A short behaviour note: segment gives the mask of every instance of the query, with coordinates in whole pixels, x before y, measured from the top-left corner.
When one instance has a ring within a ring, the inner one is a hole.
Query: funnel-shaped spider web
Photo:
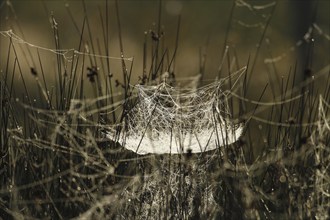
[[[185,89],[175,88],[169,85],[165,82],[155,86],[137,85],[132,88],[137,91],[137,99],[127,116],[123,127],[125,128],[116,139],[126,148],[138,154],[145,154],[149,153],[162,154],[174,154],[190,152],[195,153],[203,152],[217,149],[218,147],[230,144],[236,141],[241,134],[243,127],[240,125],[235,125],[231,122],[227,100],[228,93],[221,91],[220,87],[223,81],[217,81],[206,86],[196,89]],[[109,137],[114,138],[116,134],[112,133]]]

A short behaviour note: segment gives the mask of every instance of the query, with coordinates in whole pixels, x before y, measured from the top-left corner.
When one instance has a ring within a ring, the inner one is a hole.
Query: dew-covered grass
[[[203,7],[197,3],[170,1],[140,2],[143,7],[154,6],[153,11],[140,19],[149,22],[133,41],[131,34],[140,28],[127,22],[127,13],[136,13],[128,7],[133,1],[67,1],[63,2],[43,1],[34,4],[36,10],[41,8],[49,28],[47,32],[34,33],[28,22],[20,19],[22,1],[0,1],[0,112],[0,219],[328,219],[330,215],[330,70],[329,3],[319,0],[312,4],[311,17],[306,16],[304,32],[293,38],[288,33],[298,27],[288,23],[287,32],[278,27],[288,3],[277,1],[258,1],[206,2]],[[210,15],[204,26],[196,23],[195,28],[205,31],[196,35],[205,35],[206,41],[200,40],[200,45],[194,45],[195,36],[187,34],[195,19],[198,6],[202,15],[205,9]],[[218,21],[213,6],[223,6],[227,16]]]

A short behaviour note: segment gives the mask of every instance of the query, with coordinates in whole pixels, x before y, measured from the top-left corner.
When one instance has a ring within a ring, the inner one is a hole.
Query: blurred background
[[[320,94],[330,104],[330,0],[264,0],[260,1],[242,0],[188,0],[177,1],[103,0],[64,0],[60,1],[0,0],[0,91],[1,99],[0,130],[1,154],[7,157],[8,170],[7,175],[0,175],[0,181],[4,187],[10,209],[19,211],[24,210],[15,206],[20,199],[14,187],[32,183],[32,187],[24,188],[33,207],[42,215],[50,206],[43,209],[33,199],[38,198],[41,184],[50,177],[49,189],[42,190],[46,199],[51,191],[54,197],[70,201],[70,194],[60,194],[58,185],[69,186],[57,174],[63,170],[75,173],[74,164],[85,166],[85,149],[90,150],[95,157],[88,165],[93,171],[100,159],[98,152],[99,146],[111,152],[110,159],[115,162],[136,157],[133,153],[118,155],[110,150],[119,147],[115,141],[91,142],[105,136],[104,130],[117,126],[132,108],[127,102],[120,102],[118,109],[114,110],[115,102],[130,97],[131,85],[144,82],[145,77],[159,81],[166,71],[177,80],[177,86],[182,86],[180,80],[201,75],[203,80],[198,86],[205,85],[218,79],[236,74],[234,78],[228,77],[223,89],[228,89],[224,96],[227,111],[234,128],[239,123],[244,126],[243,134],[235,144],[223,147],[236,173],[221,174],[228,169],[220,164],[214,169],[211,163],[211,171],[217,172],[214,185],[221,187],[220,181],[224,176],[225,190],[214,193],[220,195],[217,201],[221,204],[220,198],[225,193],[224,207],[233,213],[233,219],[243,219],[234,215],[242,211],[238,198],[245,193],[260,200],[270,200],[270,211],[263,201],[258,206],[266,216],[275,213],[274,219],[288,219],[278,217],[276,213],[297,208],[302,214],[308,207],[319,208],[319,202],[326,196],[318,189],[327,185],[321,181],[315,185],[310,182],[320,171],[329,181],[326,170],[329,160],[328,156],[323,165],[314,163],[309,157],[314,157],[322,143],[310,143],[325,123],[319,119],[328,120],[329,110],[319,110]],[[78,203],[72,202],[78,212],[72,212],[72,207],[64,205],[70,215],[78,214],[97,203],[88,200],[90,193],[81,198],[80,188],[73,192],[87,207],[81,207]],[[117,173],[123,175],[141,168],[132,162],[132,169],[127,169],[125,161],[125,166],[118,166]],[[236,164],[245,171],[245,165],[251,165],[256,180],[236,169]],[[56,149],[54,143],[70,151],[68,155]],[[248,66],[232,89],[239,71]],[[110,172],[107,168],[99,172],[107,178]],[[114,183],[112,177],[103,184],[111,187]],[[76,136],[80,141],[66,142],[66,135],[75,140]],[[328,213],[329,201],[327,197],[325,206],[324,213]],[[76,148],[80,154],[76,159],[72,150]],[[281,179],[285,172],[292,180]],[[25,173],[27,164],[35,167]],[[116,99],[109,95],[123,92]],[[301,194],[306,198],[305,203],[299,200]],[[97,188],[91,195],[101,195]],[[101,181],[97,181],[90,184],[92,188]],[[311,204],[311,199],[323,195]],[[45,141],[43,145],[39,148],[38,141]],[[250,185],[257,185],[256,190],[250,189]],[[296,174],[301,176],[299,186]],[[328,142],[328,136],[324,140],[324,147]],[[314,186],[312,192],[306,185]],[[266,194],[259,192],[259,186]],[[160,188],[165,185],[159,181]],[[35,172],[35,177],[28,172]],[[84,106],[85,101],[91,105]]]
[[[177,33],[179,14],[181,17],[178,47],[175,65],[175,71],[177,76],[191,76],[199,73],[200,65],[200,52],[206,54],[205,73],[207,78],[212,78],[216,75],[224,54],[224,46],[229,45],[229,53],[236,54],[237,62],[240,66],[246,65],[249,57],[253,60],[260,43],[261,48],[257,61],[258,67],[251,76],[257,81],[269,81],[268,75],[264,71],[272,71],[272,65],[263,63],[266,58],[277,57],[286,53],[286,57],[276,62],[277,73],[285,76],[296,62],[300,62],[307,44],[303,39],[308,30],[315,22],[325,34],[329,34],[329,14],[330,4],[328,0],[284,1],[226,1],[161,1],[133,1],[125,0],[118,2],[123,41],[124,55],[128,57],[134,57],[134,66],[133,83],[142,72],[144,33],[148,32],[148,40],[151,36],[150,31],[158,32],[159,16],[161,29],[164,34],[164,48],[168,48],[170,55],[174,52]],[[89,31],[85,28],[84,37],[86,41],[90,41],[89,30],[92,35],[92,43],[96,54],[105,54],[103,37],[105,24],[106,10],[108,14],[108,26],[109,56],[120,57],[118,29],[115,5],[115,1],[111,0],[106,2],[102,0],[94,1],[50,1],[14,0],[8,1],[0,0],[1,20],[0,27],[1,31],[12,29],[14,33],[33,45],[49,48],[55,48],[54,33],[49,19],[52,14],[57,24],[61,49],[78,48],[81,31],[85,15],[88,19]],[[329,40],[314,31],[314,54],[322,59],[313,59],[313,67],[317,70],[329,62]],[[52,71],[54,55],[46,51],[43,55],[45,67]],[[32,67],[36,61],[36,52],[30,47],[32,56],[21,62],[22,67]],[[1,68],[2,70],[7,54],[4,45],[8,40],[1,36],[2,47],[1,52]],[[111,60],[115,75],[117,71],[116,66],[121,62],[117,60]],[[303,41],[301,46],[290,52],[290,47],[295,47],[299,40]],[[97,51],[97,41],[99,41],[101,51]]]
[[[246,1],[242,0],[232,1],[227,0],[217,1],[166,1],[132,1],[126,0],[117,2],[113,0],[86,1],[51,1],[43,0],[37,1],[1,0],[0,5],[0,45],[1,49],[0,60],[0,70],[3,75],[13,73],[14,98],[27,98],[25,92],[22,88],[26,89],[37,105],[42,98],[36,84],[36,78],[43,71],[48,92],[57,94],[62,89],[56,86],[59,71],[61,76],[76,70],[80,75],[76,80],[84,79],[85,90],[84,97],[94,97],[101,94],[96,92],[94,84],[88,81],[91,68],[96,68],[100,77],[98,86],[104,84],[110,74],[115,93],[120,89],[119,84],[123,84],[123,72],[121,59],[121,43],[126,66],[131,75],[130,84],[138,84],[145,74],[150,76],[150,72],[156,72],[160,75],[167,71],[173,73],[177,79],[191,77],[203,74],[203,85],[229,75],[247,65],[244,89],[240,84],[240,94],[248,99],[272,102],[283,94],[284,85],[290,85],[287,94],[296,95],[300,93],[306,79],[312,77],[318,89],[312,96],[317,99],[319,92],[324,91],[329,73],[330,48],[329,25],[330,1],[322,0],[287,1],[283,0],[273,1]],[[231,110],[235,118],[243,119],[238,101],[233,103]],[[244,112],[254,112],[255,105],[246,105]],[[269,111],[259,110],[260,117],[267,118]],[[73,49],[90,55],[84,57],[67,49]],[[63,54],[60,68],[56,52]],[[11,39],[15,49],[8,50]],[[107,56],[101,59],[95,55]],[[79,58],[79,64],[72,62]],[[159,59],[155,62],[155,53]],[[135,58],[133,63],[129,58]]]

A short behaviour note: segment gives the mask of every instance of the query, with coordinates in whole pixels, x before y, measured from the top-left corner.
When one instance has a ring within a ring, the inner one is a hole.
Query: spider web
[[[283,101],[262,103],[239,96],[233,91],[222,91],[223,80],[217,80],[209,85],[199,88],[194,87],[182,89],[169,85],[166,81],[157,85],[138,85],[130,87],[134,90],[134,96],[110,105],[96,107],[96,102],[110,98],[105,96],[92,99],[72,100],[69,111],[44,110],[25,105],[25,109],[33,111],[30,115],[41,129],[48,131],[45,137],[37,135],[27,137],[23,135],[22,127],[10,129],[12,157],[11,165],[22,164],[24,172],[15,175],[30,178],[21,182],[12,182],[0,190],[1,195],[9,193],[14,196],[20,192],[23,196],[12,200],[18,204],[20,209],[5,210],[16,218],[27,218],[31,217],[46,218],[51,206],[56,207],[60,204],[82,207],[78,219],[108,219],[111,213],[117,213],[122,218],[127,215],[126,219],[135,218],[143,219],[161,216],[158,212],[167,212],[164,205],[167,201],[167,196],[174,198],[179,197],[180,193],[187,192],[188,210],[194,209],[195,194],[200,193],[204,203],[194,211],[213,209],[210,213],[216,213],[218,204],[214,201],[215,191],[212,186],[219,185],[219,178],[215,181],[207,175],[209,169],[213,168],[210,162],[215,160],[205,158],[191,168],[188,160],[179,163],[167,170],[166,162],[158,164],[153,159],[163,156],[152,155],[142,156],[120,154],[122,149],[115,148],[112,142],[104,147],[100,146],[100,138],[95,136],[95,130],[102,128],[110,131],[107,136],[127,149],[142,155],[147,153],[158,154],[168,153],[180,155],[191,150],[194,154],[224,147],[236,141],[242,133],[243,125],[235,123],[228,104],[228,99],[232,96],[257,105],[264,104],[256,112],[274,105],[299,99],[302,95]],[[322,140],[329,140],[330,131],[328,111],[330,107],[328,101],[320,97],[319,119],[315,124],[317,128],[311,138],[312,144],[305,147],[308,152],[313,151],[315,158],[321,165],[315,175],[310,178],[316,182],[298,184],[295,173],[284,169],[290,188],[303,188],[308,184],[313,188],[313,192],[306,192],[308,199],[303,201],[301,207],[312,207],[316,213],[316,219],[327,219],[329,207],[329,144]],[[267,158],[257,161],[251,165],[241,161],[234,166],[217,167],[216,171],[225,179],[224,169],[228,169],[237,172],[237,176],[242,176],[241,186],[243,195],[248,194],[252,204],[263,204],[267,211],[271,212],[264,201],[275,200],[274,195],[267,195],[258,189],[254,189],[255,178],[247,178],[238,171],[254,176],[266,166],[277,159],[271,155]],[[71,60],[71,53],[83,56],[93,56],[103,59],[123,59],[131,62],[132,58],[113,57],[79,52],[74,49],[59,50],[35,45],[24,40],[9,30],[0,32],[1,36],[11,38],[13,42],[63,56],[67,60]],[[110,114],[113,109],[120,109],[126,103],[130,103],[132,107],[128,113],[121,132],[116,132],[117,125],[100,124],[93,116],[106,112]],[[146,171],[142,174],[137,172],[132,176],[127,176],[130,170],[125,167],[126,173],[118,173],[120,164],[134,161],[132,170],[136,171],[136,162],[147,158],[157,171],[150,174]],[[251,5],[241,0],[236,2],[236,7],[245,6],[252,12],[273,7],[275,2],[261,6]],[[276,58],[264,59],[265,63],[274,63],[289,56],[283,54]],[[316,33],[329,40],[329,36],[313,23]],[[310,39],[310,28],[301,42],[292,47],[298,47]],[[258,23],[250,26],[240,21],[241,26],[251,27],[264,27]],[[290,123],[274,123],[278,127],[294,126]],[[171,155],[169,163],[175,163],[178,155]],[[51,189],[57,189],[63,193],[58,195],[51,194]],[[283,163],[292,164],[292,158],[285,158]],[[143,209],[143,216],[136,215],[138,208]],[[328,64],[320,76],[329,73]],[[294,49],[289,48],[285,53],[289,55]],[[7,202],[0,199],[0,208]],[[59,159],[64,167],[55,164]],[[118,178],[122,181],[113,183],[114,178]],[[243,69],[235,74],[240,75]],[[267,123],[273,123],[268,118]],[[57,213],[63,213],[64,208]],[[257,115],[252,118],[258,120]],[[179,207],[182,203],[176,202]],[[73,212],[71,207],[68,212]],[[28,192],[30,196],[24,196]]]
[[[319,98],[318,115],[318,119],[317,127],[311,136],[311,145],[313,146],[314,154],[313,154],[316,166],[316,170],[313,176],[315,186],[314,191],[311,195],[307,202],[311,203],[316,208],[315,215],[315,219],[329,219],[330,215],[329,211],[330,207],[330,196],[329,189],[330,175],[329,170],[330,164],[330,160],[329,143],[326,141],[329,140],[330,130],[330,118],[327,112],[330,110],[330,104],[320,94]]]
[[[59,49],[49,48],[33,44],[27,41],[26,41],[19,36],[12,31],[14,30],[8,30],[4,31],[0,31],[0,35],[1,35],[6,38],[10,38],[13,42],[15,42],[19,44],[25,45],[29,47],[34,48],[41,50],[46,51],[62,56],[65,60],[70,61],[71,61],[73,56],[75,55],[90,56],[102,59],[124,60],[129,61],[133,61],[133,57],[127,57],[121,56],[123,57],[107,56],[98,54],[94,54],[82,52],[77,50],[73,48],[65,49]]]
[[[150,153],[163,154],[174,154],[190,152],[194,153],[198,153],[217,149],[218,147],[227,145],[236,141],[242,133],[243,127],[241,124],[236,125],[231,121],[231,117],[227,101],[230,93],[220,90],[224,80],[216,80],[215,82],[197,89],[183,89],[172,87],[164,81],[158,85],[149,86],[147,85],[137,85],[132,88],[139,94],[134,106],[128,114],[127,119],[124,124],[126,130],[119,135],[118,141],[126,148],[139,154],[146,154]],[[241,75],[247,68],[243,68],[233,75]],[[113,139],[116,135],[112,132],[108,136]]]

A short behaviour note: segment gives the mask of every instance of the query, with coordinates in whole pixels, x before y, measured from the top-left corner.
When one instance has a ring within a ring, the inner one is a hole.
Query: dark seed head
[[[99,75],[98,74],[98,68],[95,66],[91,66],[93,67],[87,67],[88,72],[87,73],[87,77],[89,78],[90,82],[95,82],[95,76]]]
[[[37,70],[36,72],[35,68],[31,67],[30,70],[32,75],[37,76]]]
[[[192,150],[193,149],[189,148],[188,147],[186,157],[189,158],[193,157],[192,156]]]

